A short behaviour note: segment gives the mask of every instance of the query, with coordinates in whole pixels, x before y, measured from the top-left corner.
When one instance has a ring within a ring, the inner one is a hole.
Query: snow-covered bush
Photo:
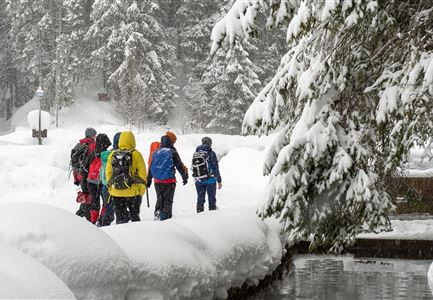
[[[281,61],[274,77],[258,95],[246,115],[243,125],[244,133],[266,134],[277,128],[283,129],[279,138],[270,151],[265,167],[265,173],[271,175],[265,198],[259,210],[261,217],[277,216],[291,234],[292,239],[313,237],[313,244],[335,252],[340,251],[354,240],[356,234],[366,231],[378,231],[390,229],[388,215],[392,207],[389,195],[385,192],[384,181],[406,157],[413,143],[425,141],[432,129],[433,61],[432,45],[433,9],[429,2],[384,1],[322,1],[250,0],[236,1],[224,18],[217,23],[212,32],[212,53],[216,53],[226,38],[233,47],[240,40],[249,38],[256,32],[255,23],[257,13],[267,13],[269,26],[287,26],[288,51]]]

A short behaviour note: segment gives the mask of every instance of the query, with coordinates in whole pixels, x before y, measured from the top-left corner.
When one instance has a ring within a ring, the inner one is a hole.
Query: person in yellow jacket
[[[146,168],[144,160],[141,153],[135,149],[136,146],[134,134],[129,131],[125,131],[120,134],[118,149],[111,152],[108,158],[106,168],[106,178],[111,199],[113,202],[116,219],[116,224],[126,223],[130,220],[133,222],[140,221],[140,209],[142,198],[145,192],[146,186]]]

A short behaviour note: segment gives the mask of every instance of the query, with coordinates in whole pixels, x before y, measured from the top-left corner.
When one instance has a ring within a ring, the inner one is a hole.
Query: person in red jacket
[[[90,214],[90,223],[96,224],[99,217],[100,203],[102,191],[102,184],[100,180],[100,171],[102,164],[102,162],[100,158],[100,154],[108,149],[109,146],[111,146],[111,142],[107,135],[103,133],[99,133],[96,138],[96,146],[95,151],[91,154],[93,158],[90,165],[87,179],[89,192],[91,197],[91,202],[89,206]]]
[[[97,134],[96,130],[90,127],[85,129],[85,138],[80,140],[78,144],[74,147],[73,151],[81,146],[86,146],[86,151],[84,157],[80,158],[78,163],[79,167],[73,170],[74,182],[80,186],[82,191],[79,195],[77,199],[81,203],[76,215],[83,217],[90,221],[90,207],[91,197],[89,193],[87,180],[89,167],[92,160],[96,145],[95,139]]]

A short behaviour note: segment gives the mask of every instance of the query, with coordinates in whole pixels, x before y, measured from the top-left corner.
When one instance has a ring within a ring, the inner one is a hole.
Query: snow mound
[[[27,117],[28,125],[29,123],[31,129],[39,129],[39,110],[34,110],[29,112]],[[41,130],[48,129],[50,121],[50,115],[49,113],[45,111],[41,111]]]
[[[36,260],[13,248],[0,243],[0,299],[7,299],[5,298],[13,299],[75,299],[72,293],[66,285],[51,271]]]
[[[184,216],[162,222],[141,222],[103,228],[103,230],[117,242],[129,257],[132,275],[128,287],[128,297],[144,299],[181,299],[186,298],[201,299],[227,298],[227,290],[233,286],[239,286],[245,281],[255,283],[277,267],[281,260],[283,249],[277,229],[272,227],[277,225],[263,222],[252,212],[247,213],[238,211],[224,210],[196,215]]]
[[[0,241],[18,249],[37,260],[56,274],[71,290],[77,298],[110,299],[119,299],[124,298],[129,277],[129,270],[128,259],[116,243],[101,230],[85,220],[59,208],[35,203],[0,204]]]
[[[364,233],[357,236],[358,238],[371,239],[398,239],[407,240],[405,239],[414,240],[431,240],[433,236],[433,220],[392,220],[392,231],[387,232],[373,233]]]
[[[18,127],[26,127],[30,126],[28,124],[27,117],[30,112],[34,110],[38,110],[39,108],[39,97],[35,97],[22,106],[15,111],[10,120],[10,126],[12,130],[14,130]]]

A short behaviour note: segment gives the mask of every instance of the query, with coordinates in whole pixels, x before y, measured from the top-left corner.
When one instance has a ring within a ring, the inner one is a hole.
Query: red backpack
[[[90,165],[88,175],[87,181],[90,183],[99,184],[100,180],[100,179],[99,175],[101,166],[102,166],[102,162],[100,158],[99,157],[95,157]]]
[[[148,172],[149,172],[152,161],[152,159],[153,153],[159,149],[160,149],[160,142],[159,142],[155,141],[157,142],[152,142],[150,146],[150,149],[148,161]]]

